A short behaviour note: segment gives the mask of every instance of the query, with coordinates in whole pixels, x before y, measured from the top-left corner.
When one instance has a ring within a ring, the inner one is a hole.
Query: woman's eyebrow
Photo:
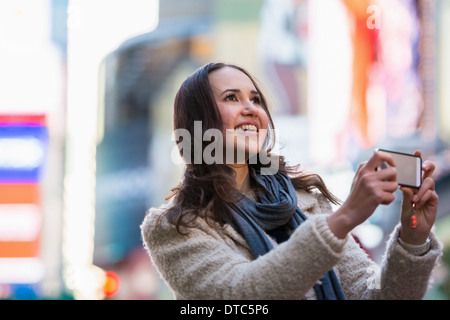
[[[222,95],[228,92],[240,93],[242,91],[239,89],[226,89],[220,94]]]
[[[239,89],[226,89],[220,94],[222,95],[228,92],[238,93],[243,92]],[[260,95],[260,93],[256,90],[251,90],[250,92],[251,94]]]

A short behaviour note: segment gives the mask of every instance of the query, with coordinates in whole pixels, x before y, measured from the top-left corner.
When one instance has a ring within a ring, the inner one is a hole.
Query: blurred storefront
[[[61,296],[63,286],[60,273],[61,269],[61,221],[64,142],[65,38],[65,20],[58,20],[58,12],[61,8],[61,1],[5,1],[0,4],[0,188],[0,298],[29,299],[51,296]]]
[[[438,168],[435,175],[440,202],[436,232],[448,248],[450,241],[450,94],[446,89],[450,84],[450,39],[450,2],[443,0],[212,0],[116,1],[114,5],[105,0],[98,0],[95,5],[86,0],[19,0],[0,3],[0,299],[60,298],[127,299],[172,299],[170,293],[156,272],[142,246],[139,226],[148,208],[160,205],[171,188],[178,184],[183,166],[175,161],[172,134],[173,99],[183,79],[200,66],[211,61],[222,61],[242,65],[256,76],[269,98],[281,149],[290,163],[318,172],[336,195],[345,199],[358,163],[368,159],[375,148],[392,149],[411,153],[420,148],[424,158],[435,161]],[[369,222],[354,233],[377,261],[384,248],[384,241],[398,220],[399,202],[378,209]],[[450,254],[447,250],[435,284],[428,298],[450,299]]]

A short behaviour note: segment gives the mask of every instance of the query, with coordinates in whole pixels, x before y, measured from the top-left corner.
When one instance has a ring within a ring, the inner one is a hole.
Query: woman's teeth
[[[246,131],[252,131],[256,132],[258,131],[256,126],[254,125],[242,125],[237,127],[236,126],[235,130]]]

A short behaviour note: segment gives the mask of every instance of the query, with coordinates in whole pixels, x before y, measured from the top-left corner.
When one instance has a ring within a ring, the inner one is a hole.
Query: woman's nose
[[[251,102],[253,101],[246,101],[243,106],[241,113],[248,116],[251,115],[256,117],[257,116],[259,111],[257,107]]]

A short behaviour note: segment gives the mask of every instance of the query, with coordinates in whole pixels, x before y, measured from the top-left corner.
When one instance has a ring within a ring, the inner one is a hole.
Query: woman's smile
[[[245,122],[238,124],[235,128],[235,132],[240,134],[251,135],[257,136],[259,132],[258,123],[255,121],[245,121]]]

